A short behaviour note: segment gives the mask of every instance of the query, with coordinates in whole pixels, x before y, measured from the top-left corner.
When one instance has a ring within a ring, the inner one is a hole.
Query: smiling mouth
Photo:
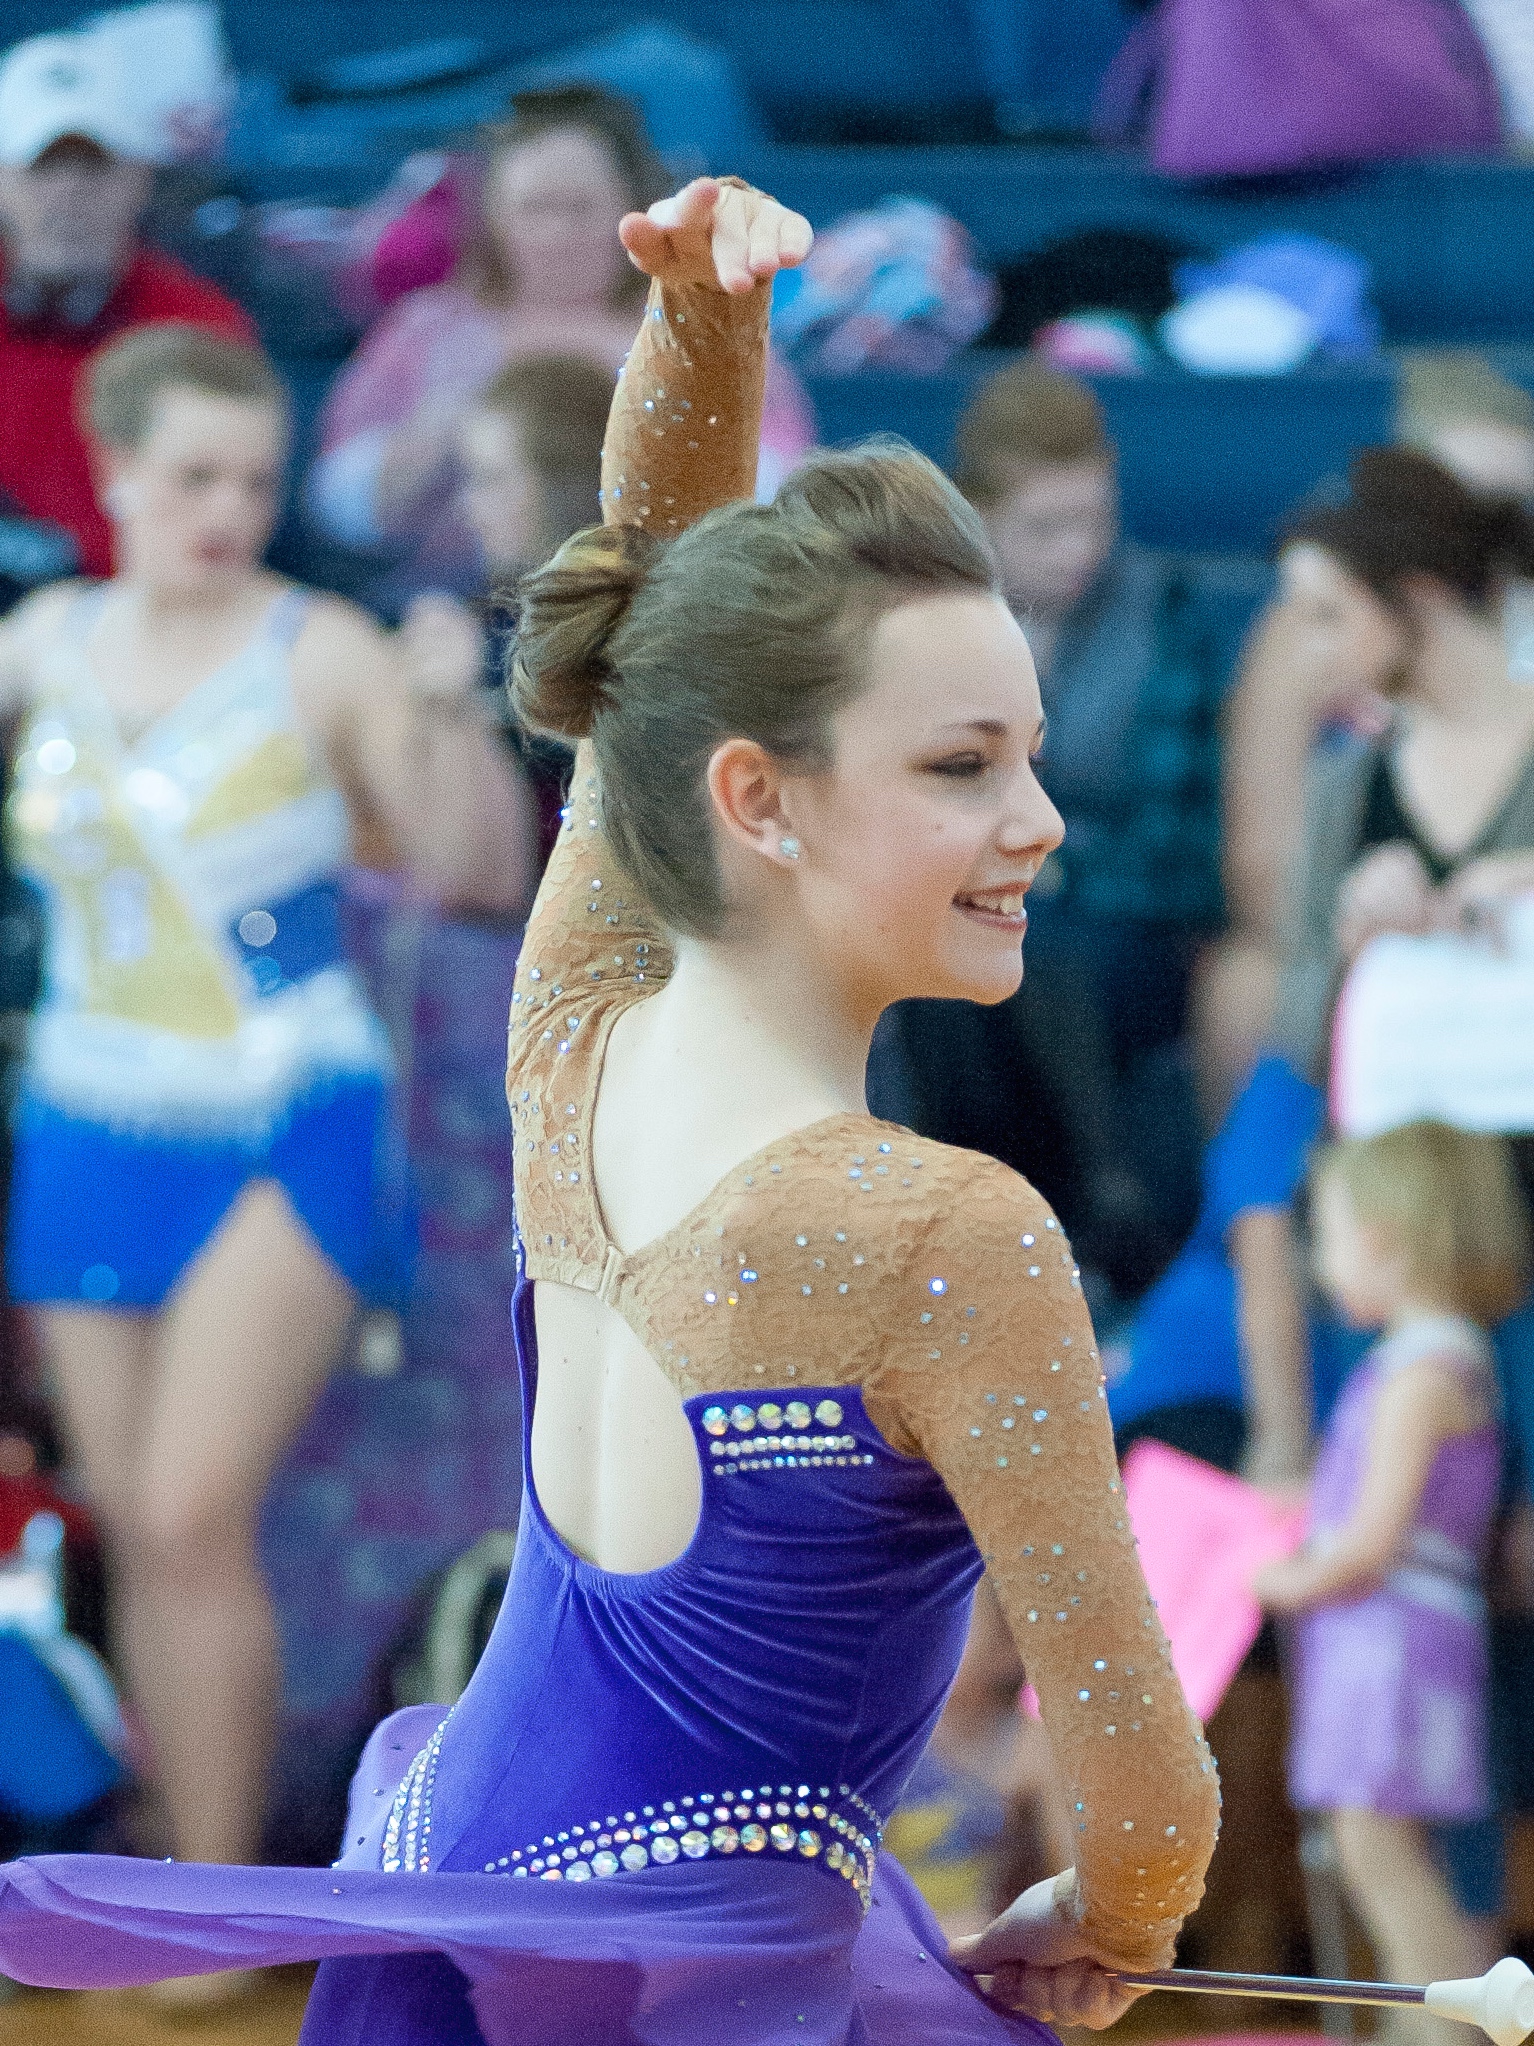
[[[954,897],[955,908],[968,917],[996,929],[1020,934],[1027,926],[1026,885],[1014,884],[1004,888],[966,892]]]

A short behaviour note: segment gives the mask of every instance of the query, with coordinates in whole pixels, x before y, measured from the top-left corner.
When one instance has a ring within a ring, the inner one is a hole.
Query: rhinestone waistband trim
[[[485,1874],[581,1882],[701,1858],[769,1852],[820,1864],[853,1885],[866,1911],[884,1824],[874,1808],[844,1783],[838,1789],[801,1783],[689,1795],[575,1824],[484,1863]],[[430,1871],[430,1804],[445,1721],[412,1763],[401,1784],[385,1832],[381,1865],[386,1873]]]
[[[866,1910],[883,1826],[875,1810],[844,1784],[837,1790],[800,1783],[690,1796],[576,1825],[485,1864],[485,1872],[550,1880],[585,1881],[689,1859],[768,1852],[818,1861],[854,1885]]]

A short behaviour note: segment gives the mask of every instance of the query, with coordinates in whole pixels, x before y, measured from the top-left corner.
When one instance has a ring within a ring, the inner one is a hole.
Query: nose
[[[999,847],[1010,855],[1033,853],[1040,863],[1062,843],[1064,835],[1063,819],[1029,763],[1016,780],[998,836]]]

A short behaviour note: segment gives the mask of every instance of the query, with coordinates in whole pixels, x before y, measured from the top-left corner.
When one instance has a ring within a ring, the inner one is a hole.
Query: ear
[[[133,461],[131,450],[113,446],[92,438],[89,443],[89,458],[93,484],[99,497],[104,500],[126,480]]]
[[[788,866],[798,854],[783,851],[784,839],[794,845],[793,829],[784,806],[785,778],[780,765],[759,743],[739,737],[722,742],[710,758],[706,776],[710,797],[719,823],[732,840],[780,866]]]

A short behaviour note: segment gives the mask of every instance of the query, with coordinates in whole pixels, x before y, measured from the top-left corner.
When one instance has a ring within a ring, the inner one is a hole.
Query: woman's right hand
[[[991,2000],[1048,2024],[1104,2029],[1115,2023],[1144,1992],[1122,1982],[1081,1924],[1076,1908],[1077,1882],[1074,1869],[1033,1885],[980,1934],[953,1941],[949,1957],[969,1975],[989,1975]]]
[[[618,230],[625,249],[638,270],[665,284],[712,286],[731,294],[745,294],[780,270],[798,266],[808,254],[814,237],[808,221],[762,192],[706,177],[693,180],[679,193],[652,206],[647,212],[626,214]]]
[[[1350,963],[1372,938],[1389,933],[1423,935],[1438,924],[1438,903],[1428,873],[1417,853],[1406,844],[1394,843],[1378,847],[1355,864],[1345,877],[1339,891],[1335,918],[1336,944],[1342,959]]]

